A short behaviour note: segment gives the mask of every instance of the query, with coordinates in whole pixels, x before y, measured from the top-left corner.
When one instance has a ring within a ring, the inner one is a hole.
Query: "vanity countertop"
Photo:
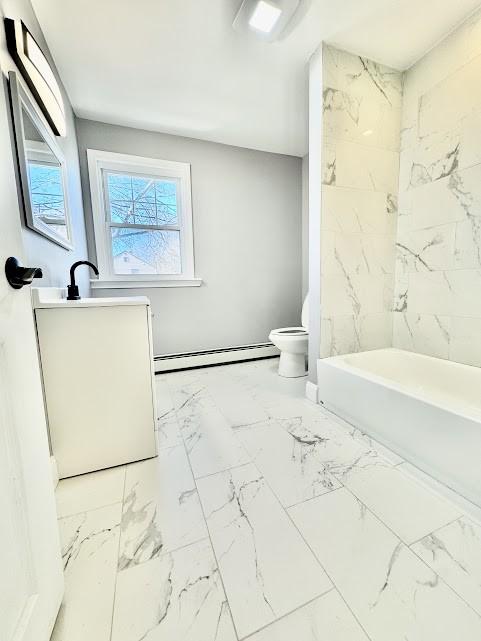
[[[34,309],[60,308],[75,307],[108,307],[134,305],[150,305],[150,300],[144,296],[133,297],[81,298],[80,300],[72,301],[66,299],[66,288],[43,287],[31,288],[32,300],[32,305]]]

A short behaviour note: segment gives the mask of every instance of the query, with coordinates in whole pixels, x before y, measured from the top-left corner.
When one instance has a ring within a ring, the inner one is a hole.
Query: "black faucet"
[[[78,266],[82,265],[86,265],[90,267],[98,277],[99,272],[96,266],[92,263],[88,261],[77,261],[71,266],[70,271],[70,285],[67,286],[68,291],[67,300],[80,300],[79,289],[75,282],[75,271]]]

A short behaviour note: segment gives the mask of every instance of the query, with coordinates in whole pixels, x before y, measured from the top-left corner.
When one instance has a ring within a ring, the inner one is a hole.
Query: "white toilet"
[[[292,327],[273,329],[269,335],[269,340],[281,351],[279,366],[279,375],[285,377],[301,377],[306,375],[306,357],[308,350],[308,318],[309,314],[308,305],[308,294],[304,301],[301,318],[302,327]]]

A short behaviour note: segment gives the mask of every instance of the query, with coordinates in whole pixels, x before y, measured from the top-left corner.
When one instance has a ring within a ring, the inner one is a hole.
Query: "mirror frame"
[[[67,178],[67,167],[65,157],[48,126],[45,122],[39,108],[30,96],[15,72],[10,71],[8,75],[11,105],[13,118],[13,126],[16,150],[19,181],[18,185],[27,227],[57,244],[68,250],[73,250],[72,228],[69,204]],[[27,168],[23,118],[21,109],[25,111],[59,162],[61,169],[65,208],[65,218],[68,234],[68,240],[55,232],[45,224],[35,218],[32,210]]]

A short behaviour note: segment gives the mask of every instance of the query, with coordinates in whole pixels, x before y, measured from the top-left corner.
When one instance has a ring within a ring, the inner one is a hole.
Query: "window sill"
[[[194,278],[192,279],[138,280],[139,281],[129,280],[118,280],[112,281],[93,279],[89,282],[92,289],[136,289],[174,287],[200,287],[203,281],[199,278]]]

